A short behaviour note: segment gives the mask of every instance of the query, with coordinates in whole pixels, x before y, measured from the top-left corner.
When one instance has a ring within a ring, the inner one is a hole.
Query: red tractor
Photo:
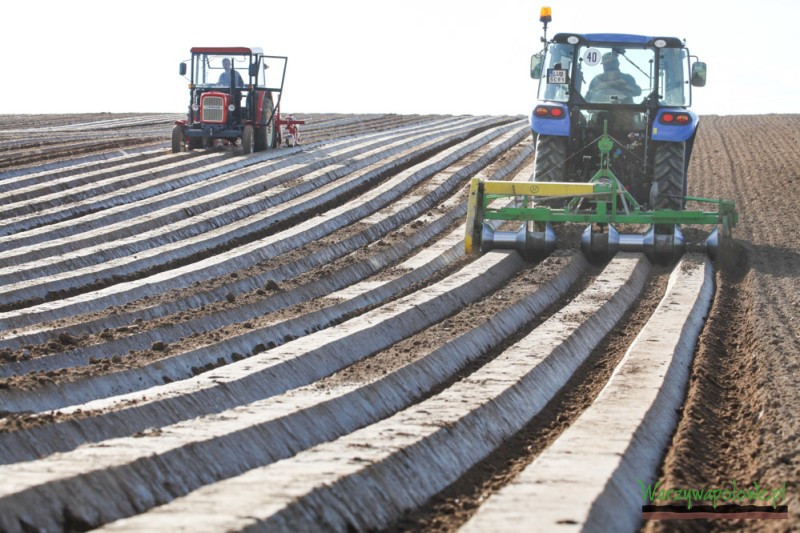
[[[185,77],[190,67],[189,79],[190,99],[187,120],[178,120],[172,134],[172,152],[177,152],[214,146],[218,142],[236,145],[240,139],[243,153],[248,154],[276,147],[281,144],[281,126],[286,126],[291,134],[287,138],[288,144],[296,144],[299,140],[297,125],[305,123],[290,117],[285,121],[280,119],[280,98],[283,88],[287,57],[265,55],[260,48],[235,47],[193,47],[191,51],[191,67],[185,62],[180,64],[180,74]],[[277,104],[272,98],[277,93]]]

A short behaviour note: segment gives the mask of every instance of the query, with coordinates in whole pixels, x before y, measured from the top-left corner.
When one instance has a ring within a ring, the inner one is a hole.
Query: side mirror
[[[530,71],[531,78],[536,79],[540,79],[542,72],[542,53],[531,56]]]
[[[707,75],[707,70],[706,63],[702,62],[696,62],[692,64],[691,81],[691,85],[697,87],[702,87],[706,85]]]
[[[258,63],[251,63],[249,66],[249,76],[252,77],[257,77],[259,72],[258,69]]]
[[[181,63],[179,66],[179,73],[181,76],[185,76],[187,72],[187,67],[186,63]]]

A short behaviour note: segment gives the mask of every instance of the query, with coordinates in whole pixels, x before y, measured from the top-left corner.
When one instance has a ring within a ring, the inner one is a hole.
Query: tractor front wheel
[[[242,150],[243,154],[252,154],[254,151],[255,142],[254,135],[254,128],[250,125],[246,125],[243,129],[241,141],[242,143]]]
[[[654,173],[649,198],[650,209],[664,209],[681,210],[685,209],[686,179],[685,142],[661,142],[655,146]]]
[[[186,151],[185,135],[183,127],[177,124],[172,131],[172,152],[177,153]]]

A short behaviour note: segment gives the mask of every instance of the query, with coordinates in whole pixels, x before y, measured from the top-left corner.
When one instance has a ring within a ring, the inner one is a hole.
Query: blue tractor
[[[687,190],[687,171],[699,117],[687,108],[691,105],[692,87],[703,87],[706,81],[706,65],[690,54],[682,40],[672,37],[601,33],[593,34],[559,33],[548,42],[546,32],[550,16],[548,9],[540,18],[544,25],[544,50],[531,58],[531,76],[539,81],[538,101],[532,113],[531,126],[537,142],[534,181],[587,181],[600,169],[601,159],[596,143],[606,131],[615,144],[609,161],[611,170],[639,204],[650,209],[684,209]]]
[[[679,258],[687,246],[680,225],[715,225],[704,244],[712,257],[729,248],[738,217],[732,200],[687,197],[687,173],[699,117],[689,109],[693,88],[706,84],[706,65],[690,54],[683,41],[675,37],[601,33],[594,34],[560,33],[547,40],[547,23],[551,21],[550,8],[543,8],[540,19],[544,24],[543,51],[531,57],[530,76],[539,80],[538,97],[530,119],[536,146],[533,180],[525,183],[472,179],[465,234],[465,252],[475,254],[498,248],[515,249],[530,259],[552,251],[556,244],[555,223],[587,224],[581,238],[581,248],[590,259],[604,261],[619,251],[643,251],[654,261],[667,263]],[[648,226],[644,233],[618,233],[616,225]],[[518,231],[500,230],[497,221],[522,221]],[[716,207],[715,211],[688,210],[687,201]]]

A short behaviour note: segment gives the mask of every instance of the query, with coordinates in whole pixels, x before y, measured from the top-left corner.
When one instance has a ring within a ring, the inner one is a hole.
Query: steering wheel
[[[629,96],[621,93],[615,89],[598,89],[587,95],[587,100],[591,103],[609,103],[613,104],[624,103],[632,103],[632,98]]]

